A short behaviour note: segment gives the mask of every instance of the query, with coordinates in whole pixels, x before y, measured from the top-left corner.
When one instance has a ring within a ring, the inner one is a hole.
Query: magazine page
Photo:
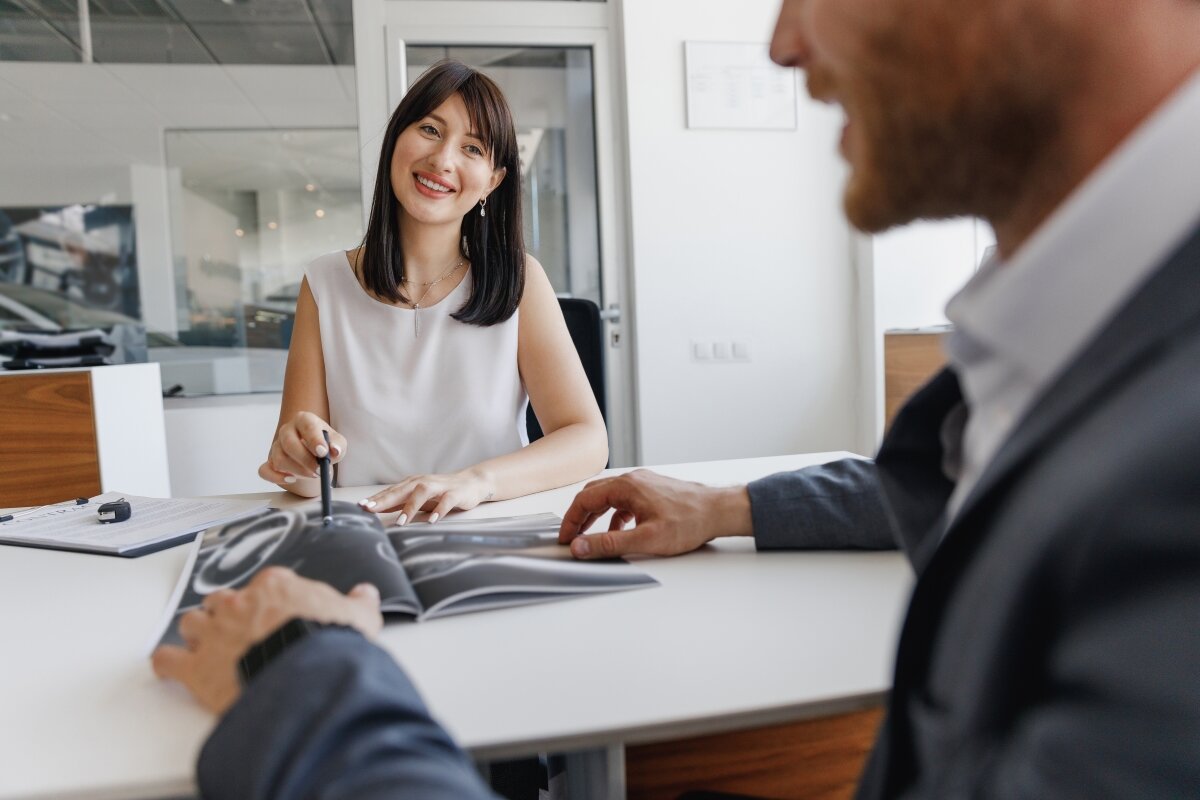
[[[580,562],[571,557],[568,549],[556,543],[561,519],[552,513],[519,517],[439,522],[434,525],[420,524],[388,529],[389,538],[424,608],[419,619],[553,600],[574,596],[655,586],[657,581],[623,560]]]
[[[189,570],[185,571],[178,604],[159,643],[181,643],[177,627],[180,616],[201,604],[205,596],[223,588],[243,588],[259,570],[269,566],[285,566],[308,578],[322,581],[345,593],[359,583],[372,583],[380,590],[383,611],[416,616],[420,610],[419,601],[403,570],[399,568],[394,553],[378,517],[351,503],[334,502],[332,524],[323,525],[319,503],[288,509],[265,511],[252,517],[209,529],[196,541],[197,552]]]

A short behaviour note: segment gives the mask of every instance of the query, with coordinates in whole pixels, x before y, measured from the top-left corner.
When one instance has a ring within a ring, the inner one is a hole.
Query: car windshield
[[[0,328],[47,328],[44,320],[48,320],[60,329],[73,329],[97,327],[107,328],[115,324],[127,323],[140,324],[139,321],[120,313],[89,307],[56,293],[35,287],[11,283],[0,283],[0,295],[12,301],[0,308]],[[179,346],[179,342],[163,334],[147,332],[147,344],[152,347]]]

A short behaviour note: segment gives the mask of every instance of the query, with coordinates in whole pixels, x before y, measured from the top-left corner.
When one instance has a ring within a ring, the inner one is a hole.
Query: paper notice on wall
[[[795,130],[797,126],[797,90],[795,69],[781,67],[770,61],[767,44],[710,42],[685,42],[687,101],[687,127],[695,129],[730,129]]]

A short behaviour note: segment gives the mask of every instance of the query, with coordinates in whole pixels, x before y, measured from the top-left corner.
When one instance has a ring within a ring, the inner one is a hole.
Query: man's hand
[[[371,638],[383,627],[378,589],[368,584],[359,584],[345,596],[326,584],[301,577],[283,567],[270,567],[260,572],[244,590],[221,590],[205,597],[202,610],[192,610],[181,618],[179,629],[187,647],[165,645],[157,648],[151,657],[154,671],[160,677],[182,682],[201,704],[218,714],[223,713],[241,694],[236,665],[247,650],[289,620],[296,618],[354,627]]]
[[[571,553],[578,558],[604,558],[629,554],[675,555],[691,551],[720,536],[752,535],[752,521],[748,491],[744,486],[719,488],[668,478],[646,470],[637,470],[623,475],[591,482],[579,493],[566,513],[559,535],[559,543],[571,545]],[[586,535],[581,534],[610,509],[614,510],[608,532]],[[626,531],[625,526],[632,521],[635,526]]]

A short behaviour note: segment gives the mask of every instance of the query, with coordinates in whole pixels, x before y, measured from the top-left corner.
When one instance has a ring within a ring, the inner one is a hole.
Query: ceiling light
[[[317,208],[314,215],[318,218],[324,218],[325,214],[324,209]]]
[[[244,237],[245,233],[244,229],[238,228],[234,231],[236,237]]]
[[[316,190],[316,186],[311,183],[305,184],[305,190],[308,192],[313,192]],[[1,120],[4,117],[0,116],[0,117]]]
[[[278,226],[277,222],[273,221],[269,221],[267,227],[271,230],[276,230]]]

